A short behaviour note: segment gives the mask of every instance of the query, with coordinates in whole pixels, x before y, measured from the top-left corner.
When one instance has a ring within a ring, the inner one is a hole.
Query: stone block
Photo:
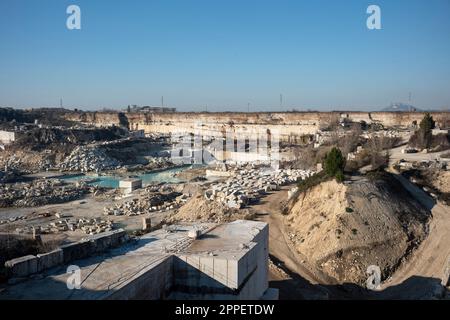
[[[38,272],[38,257],[31,255],[25,256],[10,260],[5,262],[5,266],[13,277],[24,277]]]
[[[63,264],[64,260],[63,251],[62,249],[56,249],[56,250],[46,253],[37,255],[38,261],[38,272]]]
[[[65,245],[64,245],[59,248],[63,251],[63,255],[64,263],[68,263],[75,260],[80,259],[87,257],[92,254],[92,250],[91,245],[89,241],[82,241],[78,242],[72,243]]]

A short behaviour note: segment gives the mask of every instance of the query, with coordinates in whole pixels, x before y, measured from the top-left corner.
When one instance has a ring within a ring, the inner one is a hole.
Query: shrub
[[[344,179],[343,171],[345,166],[345,159],[342,154],[342,153],[338,148],[334,147],[333,147],[329,153],[326,156],[324,163],[324,170],[328,176],[332,177],[336,177],[337,182],[342,182]]]
[[[335,177],[337,182],[338,182],[342,183],[345,179],[345,177],[342,171],[338,171],[340,172],[336,173]]]
[[[297,184],[298,188],[298,193],[301,193],[329,179],[329,177],[322,171],[305,179],[301,181]]]
[[[338,172],[342,172],[345,166],[345,159],[342,154],[342,153],[338,148],[334,147],[333,147],[329,153],[326,156],[324,164],[324,168],[326,173],[330,176],[335,176]]]

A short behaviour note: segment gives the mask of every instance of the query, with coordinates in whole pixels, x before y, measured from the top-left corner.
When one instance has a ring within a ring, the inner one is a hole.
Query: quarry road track
[[[317,284],[322,283],[332,283],[334,280],[321,272],[307,262],[307,258],[298,253],[290,244],[284,226],[282,211],[282,207],[288,196],[287,193],[288,188],[284,187],[282,190],[273,192],[263,199],[260,204],[252,206],[260,215],[258,219],[269,224],[269,253],[278,260],[282,262],[285,268],[298,276],[291,285],[280,289],[280,295],[283,295],[283,290],[295,290],[296,292],[289,291],[289,296],[280,298],[289,298],[293,299],[302,298],[306,299],[311,298],[327,298],[331,292]]]
[[[414,281],[404,282],[413,277],[418,277],[439,279],[443,279],[447,267],[449,267],[450,259],[450,207],[439,203],[435,204],[433,200],[424,192],[405,178],[398,174],[394,176],[420,203],[431,210],[432,216],[429,226],[429,234],[412,254],[410,258],[398,268],[392,277],[382,284],[382,290],[402,284],[401,290],[389,290],[389,294],[398,298],[414,298],[416,294],[423,290],[427,290],[427,288],[420,288]]]
[[[400,151],[405,148],[405,146],[401,146],[399,147],[393,148],[389,150],[390,154],[390,160],[389,158],[390,165],[392,165],[396,162],[402,159],[406,160],[407,161],[420,161],[427,160],[431,161],[440,158],[440,156],[449,151],[444,151],[429,153],[406,153],[404,154]]]

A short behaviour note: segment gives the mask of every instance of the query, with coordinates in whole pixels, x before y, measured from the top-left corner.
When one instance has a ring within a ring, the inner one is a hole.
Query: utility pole
[[[248,108],[248,114],[250,111],[250,104],[249,102],[247,106]]]
[[[64,99],[60,98],[60,108],[63,108],[63,100]]]
[[[161,105],[163,108],[164,104],[164,98],[162,95],[161,100]]]
[[[282,107],[283,103],[283,96],[284,95],[280,94],[280,109]]]

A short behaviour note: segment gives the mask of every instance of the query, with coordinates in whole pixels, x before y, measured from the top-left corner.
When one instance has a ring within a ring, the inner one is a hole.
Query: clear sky
[[[333,0],[296,1],[276,0],[116,0],[0,0],[0,106],[25,107],[58,106],[61,97],[65,107],[91,109],[103,107],[122,108],[129,104],[146,105],[160,105],[162,95],[166,104],[187,111],[204,110],[208,105],[208,111],[246,111],[250,102],[250,111],[292,109],[358,109],[365,110],[387,106],[392,102],[408,102],[411,91],[413,105],[426,108],[450,107],[450,0]],[[67,30],[66,25],[66,7],[76,3],[81,9],[81,30]],[[368,30],[366,26],[367,8],[370,4],[380,5],[382,30]],[[283,94],[283,105],[280,109],[280,94]]]

